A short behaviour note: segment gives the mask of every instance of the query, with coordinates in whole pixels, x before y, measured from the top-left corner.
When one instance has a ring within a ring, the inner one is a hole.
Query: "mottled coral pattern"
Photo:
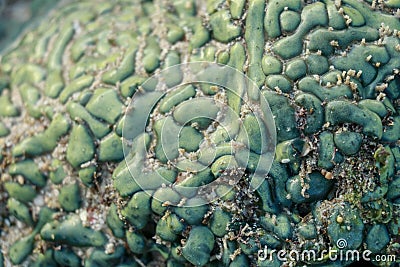
[[[290,251],[314,250],[318,253],[346,239],[346,249],[369,250],[374,254],[400,255],[400,249],[400,2],[396,0],[330,0],[312,1],[290,0],[192,0],[116,1],[86,0],[59,6],[45,19],[22,36],[18,43],[0,56],[0,266],[279,266],[284,263],[275,256],[261,261],[257,252],[265,247]],[[256,85],[237,97],[218,85],[204,84],[180,85],[184,76],[179,72],[167,72],[175,64],[203,61],[227,65],[247,75]],[[267,107],[258,103],[266,98],[275,123],[276,138],[268,127],[264,128],[260,118],[249,111],[253,108],[266,111]],[[229,182],[214,187],[209,193],[219,197],[211,201],[184,186],[195,187],[210,183],[220,177]],[[147,110],[144,133],[138,133],[135,124],[126,124],[123,120]],[[327,257],[319,262],[288,261],[294,265],[347,266],[349,261],[331,261]],[[268,148],[261,144],[276,139],[275,156],[271,166],[264,162]],[[161,97],[156,79],[147,79],[163,71],[165,88],[174,88]],[[229,135],[218,133],[217,118],[227,118]],[[232,119],[216,103],[222,99],[238,118]],[[247,149],[249,157],[245,162],[236,148],[237,142]],[[250,182],[254,177],[259,185],[255,191]],[[213,140],[213,146],[204,147],[206,140]],[[233,186],[228,180],[240,178]],[[145,182],[139,185],[134,174]],[[167,183],[159,183],[160,174]],[[208,118],[195,118],[198,113]],[[149,106],[157,97],[156,106]]]

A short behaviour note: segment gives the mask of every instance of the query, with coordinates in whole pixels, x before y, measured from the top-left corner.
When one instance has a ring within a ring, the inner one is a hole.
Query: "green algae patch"
[[[141,235],[137,233],[128,231],[126,234],[126,239],[130,250],[134,253],[138,254],[143,253],[146,247],[146,243],[145,238]]]
[[[10,259],[13,264],[21,264],[31,253],[33,249],[34,245],[34,236],[30,235],[17,241],[10,247],[9,252]]]
[[[295,138],[299,135],[298,130],[296,127],[295,116],[295,112],[294,108],[290,105],[288,100],[285,97],[269,91],[264,91],[263,95],[268,102],[275,120],[275,122],[277,133],[277,140],[278,142]]]
[[[152,211],[156,213],[156,214],[163,215],[169,208],[169,206],[177,205],[180,201],[181,197],[176,191],[169,187],[164,187],[166,188],[160,188],[154,192],[151,204]]]
[[[301,40],[305,34],[315,27],[319,26],[323,26],[327,25],[328,21],[327,14],[323,4],[318,2],[310,5],[305,6],[301,14],[301,22],[296,32],[292,35],[279,40],[273,45],[273,49],[275,53],[279,54],[283,59],[290,59],[302,53],[303,47]]]
[[[65,186],[63,186],[60,190],[59,197],[58,195],[58,200],[62,208],[67,211],[74,211],[80,208],[81,202],[81,198],[80,194],[79,185],[76,183]]]
[[[242,16],[243,12],[243,9],[245,4],[245,0],[232,0],[230,3],[230,10],[232,18],[237,19],[238,19]]]
[[[297,176],[290,178],[287,182],[287,189],[290,194],[292,202],[299,203],[312,202],[324,199],[329,192],[332,188],[334,182],[325,178],[325,177],[318,173],[311,173],[307,177],[303,178],[303,183],[309,184],[309,188],[303,192],[302,189],[302,184],[301,177]]]
[[[380,139],[383,133],[382,123],[378,115],[366,109],[362,109],[351,103],[346,101],[330,101],[326,107],[325,114],[326,121],[327,121],[333,124],[342,123],[346,122],[353,123],[363,126],[363,132],[368,135],[373,135]]]
[[[227,170],[235,169],[238,167],[238,163],[236,161],[235,157],[231,155],[224,155],[216,160],[212,165],[211,168],[212,173],[214,176],[215,177],[219,177],[221,173],[222,173]]]
[[[219,109],[215,104],[214,100],[210,98],[201,98],[197,99],[191,99],[181,103],[176,108],[173,113],[173,117],[179,124],[184,125],[190,123],[196,123],[200,129],[205,129],[211,122],[211,121],[215,119],[219,111]]]
[[[93,184],[96,171],[96,167],[94,166],[88,166],[90,167],[80,169],[78,173],[78,175],[83,184],[89,187]]]
[[[146,41],[147,45],[145,49],[144,50],[144,55],[143,62],[145,70],[149,73],[153,72],[155,69],[159,67],[160,63],[159,55],[160,55],[161,50],[158,43],[157,39],[153,37],[148,37]]]
[[[281,32],[279,16],[282,12],[287,7],[294,11],[297,11],[301,9],[301,2],[297,0],[293,0],[285,2],[280,1],[278,0],[274,0],[276,1],[272,1],[268,4],[264,21],[264,26],[267,33],[268,37],[273,38],[275,38],[281,35]]]
[[[63,249],[59,250],[55,250],[54,253],[54,259],[59,265],[75,267],[79,267],[81,263],[81,259],[76,255],[76,253],[69,249]]]
[[[98,88],[87,104],[86,108],[92,115],[102,119],[109,123],[115,123],[117,119],[121,112],[122,104],[119,99],[115,91],[107,89]]]
[[[186,150],[184,151],[190,152],[197,151],[202,140],[203,140],[203,136],[199,131],[194,128],[190,126],[185,126],[187,127],[183,127],[179,135],[179,147],[180,147]]]
[[[9,117],[13,117],[21,115],[19,110],[16,106],[15,107],[11,101],[10,97],[5,92],[7,91],[3,91],[1,96],[0,97],[0,116]]]
[[[124,155],[123,154],[122,139],[117,134],[113,133],[103,139],[100,143],[98,153],[98,157],[99,161],[118,161],[122,160]]]
[[[287,32],[292,32],[297,29],[301,21],[301,17],[300,17],[299,13],[289,10],[281,13],[280,16],[281,27],[282,31]]]
[[[366,240],[367,248],[373,253],[377,253],[381,251],[390,241],[390,238],[386,226],[381,224],[375,224],[369,231],[367,235]]]
[[[329,63],[327,58],[323,56],[317,55],[312,54],[312,55],[307,56],[305,60],[307,65],[307,69],[310,74],[316,74],[321,75],[329,71]]]
[[[186,205],[187,203],[186,207],[175,207],[174,210],[175,214],[179,216],[180,218],[184,219],[185,222],[192,225],[200,225],[205,215],[208,210],[208,208],[204,199],[195,197],[196,198],[191,198],[187,200]]]
[[[67,105],[67,110],[71,117],[73,119],[78,121],[81,120],[85,121],[90,129],[97,138],[101,138],[108,134],[110,131],[110,129],[108,125],[94,118],[81,104],[73,102],[69,102]]]
[[[258,154],[263,154],[267,152],[267,147],[268,133],[264,123],[260,117],[253,115],[247,115],[243,121],[243,127],[239,131],[238,135],[237,140],[244,143],[250,150]]]
[[[66,219],[62,221],[53,221],[48,223],[44,225],[40,232],[41,237],[45,240],[52,242],[56,242],[62,244],[80,247],[85,247],[90,246],[94,247],[103,245],[106,243],[106,239],[104,235],[100,232],[87,227],[84,227],[78,216],[72,215]]]
[[[66,103],[67,100],[75,93],[81,91],[86,88],[90,86],[94,80],[93,76],[87,75],[85,75],[78,78],[71,83],[63,89],[59,97],[59,98],[62,103]]]
[[[288,217],[283,214],[281,214],[276,217],[276,222],[274,222],[274,219],[266,217],[261,217],[260,222],[261,226],[266,230],[276,234],[276,236],[284,240],[291,237],[293,234],[293,229],[290,222]]]
[[[25,154],[34,156],[49,152],[55,148],[60,137],[64,135],[68,132],[70,125],[67,119],[61,115],[57,113],[54,117],[48,128],[44,132],[28,138],[24,139],[21,143],[16,145],[13,149],[13,156],[20,156]]]
[[[76,168],[80,166],[81,164],[91,160],[94,154],[94,146],[92,138],[87,130],[85,126],[79,125],[75,125],[72,130],[70,137],[70,140],[68,144],[67,153],[67,160],[72,166]]]
[[[303,132],[307,134],[315,133],[321,129],[324,123],[324,111],[322,106],[322,102],[316,97],[314,95],[305,93],[301,93],[296,96],[295,100],[296,104],[305,109],[306,115],[306,120]]]
[[[362,142],[362,135],[358,133],[352,132],[350,132],[346,131],[348,132],[343,132],[335,133],[334,138],[335,145],[337,146],[340,151],[346,155],[352,155],[358,152],[361,146]]]
[[[388,112],[385,106],[382,102],[375,100],[370,99],[360,100],[359,105],[361,107],[367,109],[377,114],[382,118],[386,116]]]
[[[128,204],[125,208],[121,210],[121,214],[133,225],[138,229],[141,229],[145,227],[149,219],[151,212],[151,207],[150,196],[145,192],[139,192],[134,194]]]
[[[331,169],[342,160],[342,158],[340,154],[335,151],[334,137],[333,134],[327,131],[325,131],[320,134],[319,156],[318,159],[318,166],[324,169],[330,170]]]
[[[108,72],[104,73],[104,75],[102,79],[105,83],[114,84],[115,84],[122,81],[135,71],[135,56],[137,52],[137,48],[135,46],[131,46],[133,47],[126,51],[119,67],[115,69],[109,70]]]
[[[262,61],[262,69],[265,75],[275,74],[279,74],[281,73],[283,68],[282,63],[280,60],[275,57],[268,55],[264,55]]]
[[[299,230],[299,234],[303,237],[307,239],[313,239],[317,237],[317,230],[315,226],[316,225],[310,224],[301,224],[298,229]]]
[[[92,252],[90,256],[85,262],[85,266],[90,267],[100,266],[104,265],[109,266],[116,266],[121,260],[121,256],[122,258],[125,253],[125,251],[124,247],[119,245],[115,249],[112,253],[106,253],[103,248],[96,249]]]
[[[352,92],[349,86],[343,84],[334,86],[332,88],[328,88],[320,85],[318,81],[311,77],[307,76],[299,81],[298,88],[303,92],[312,94],[319,98],[322,101],[328,101],[338,99],[345,98],[352,99]]]
[[[183,86],[166,94],[166,96],[160,101],[160,105],[159,108],[160,112],[165,113],[169,112],[173,107],[184,101],[190,99],[188,98],[194,97],[196,93],[195,88],[191,85],[187,85],[189,86]]]
[[[24,204],[15,199],[11,198],[7,200],[7,207],[12,215],[20,221],[28,225],[32,226],[33,224],[33,220],[30,212],[28,207]]]
[[[6,190],[10,197],[14,198],[15,199],[24,203],[27,203],[31,201],[35,198],[37,194],[36,191],[33,186],[27,185],[20,185],[19,183],[13,182],[6,182],[4,185],[5,190]]]
[[[307,71],[307,67],[305,62],[301,59],[295,59],[291,61],[286,65],[286,75],[292,80],[296,80],[300,78],[305,76]]]
[[[241,28],[235,25],[230,22],[229,12],[224,10],[223,11],[219,11],[210,16],[210,24],[213,31],[213,37],[217,40],[225,43],[230,41],[237,37],[241,34]]]
[[[189,237],[185,245],[182,249],[183,256],[191,263],[198,266],[204,266],[208,262],[210,258],[210,254],[215,242],[214,237],[211,231],[206,227],[202,226],[198,226],[193,228],[190,232]]]
[[[115,236],[119,238],[123,238],[125,234],[125,230],[123,221],[119,218],[118,209],[116,205],[115,204],[111,204],[110,208],[107,214],[106,221],[107,224],[110,228],[114,235]]]
[[[34,161],[30,160],[25,160],[14,164],[9,167],[9,173],[12,175],[21,175],[27,180],[33,184],[38,186],[41,187],[45,186],[46,182],[46,178],[40,171],[38,166]]]
[[[179,156],[179,152],[177,149],[179,146],[179,141],[178,137],[180,133],[181,128],[169,117],[168,118],[162,119],[156,122],[154,126],[154,129],[157,135],[157,144],[155,148],[155,153],[157,158],[162,162],[167,162],[168,160],[172,160]]]
[[[355,215],[358,210],[350,208],[348,204],[343,208],[337,207],[334,212],[330,218],[330,224],[328,227],[328,232],[331,238],[331,242],[336,245],[340,239],[347,241],[346,249],[357,249],[361,244],[363,239],[362,235],[364,228],[364,224],[359,216]],[[343,221],[337,218],[343,218]]]
[[[210,222],[210,229],[214,234],[216,236],[220,237],[224,236],[227,232],[227,228],[231,220],[231,215],[227,212],[220,208],[219,208],[214,211],[214,212]]]
[[[264,83],[265,77],[262,70],[262,61],[263,49],[265,41],[264,34],[264,27],[263,23],[265,14],[264,12],[265,6],[265,1],[259,0],[249,0],[248,12],[246,20],[246,30],[244,36],[247,46],[248,50],[249,64],[248,75],[251,80],[255,82],[258,87],[259,87]],[[254,100],[258,100],[259,98],[258,88],[250,87],[249,91],[249,95],[250,99]]]
[[[271,89],[279,90],[285,93],[290,93],[292,90],[292,84],[290,80],[286,77],[282,75],[269,75],[266,79],[265,83],[267,87],[268,87]]]
[[[52,162],[51,166],[52,170],[49,175],[49,179],[55,184],[60,184],[66,176],[66,174],[63,167],[62,162],[56,159]]]

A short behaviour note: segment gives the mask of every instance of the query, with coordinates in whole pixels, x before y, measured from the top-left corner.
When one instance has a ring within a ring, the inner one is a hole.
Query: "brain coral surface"
[[[0,59],[0,266],[329,266],[348,266],[355,258],[331,257],[336,252],[366,253],[376,266],[395,266],[395,256],[400,254],[400,75],[400,2],[396,0],[375,1],[227,0],[197,1],[193,0],[115,1],[73,1],[59,6],[39,24],[28,30]],[[376,255],[386,255],[390,260],[378,262]],[[299,257],[314,253],[317,257]]]

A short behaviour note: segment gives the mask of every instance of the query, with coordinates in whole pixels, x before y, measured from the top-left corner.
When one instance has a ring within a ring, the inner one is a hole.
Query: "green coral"
[[[211,252],[214,246],[215,239],[213,234],[207,227],[201,226],[197,226],[192,229],[186,244],[182,249],[182,254],[188,261],[194,265],[198,266],[202,266],[206,264],[209,260]]]
[[[317,1],[210,0],[138,1],[74,1],[59,7],[41,23],[29,29],[14,46],[0,56],[0,198],[6,205],[0,209],[0,267],[8,263],[35,266],[255,266],[279,266],[283,263],[274,255],[263,262],[258,256],[265,246],[275,249],[303,251],[310,248],[319,253],[327,247],[342,249],[340,242],[346,241],[346,249],[369,250],[374,254],[398,254],[400,188],[399,41],[398,1],[321,0]],[[321,261],[290,262],[297,265],[346,266],[350,262],[332,261],[326,257]]]
[[[55,220],[48,223],[44,225],[40,232],[41,237],[45,240],[62,244],[80,247],[81,246],[100,246],[105,245],[106,239],[103,233],[99,232],[87,227],[84,227],[78,216],[72,215],[61,223]]]

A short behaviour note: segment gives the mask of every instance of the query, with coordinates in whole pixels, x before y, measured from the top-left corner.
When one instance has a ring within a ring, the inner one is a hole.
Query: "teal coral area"
[[[338,247],[341,240],[347,240],[347,250],[370,250],[373,254],[400,255],[400,41],[399,0],[388,1],[214,0],[120,1],[75,1],[56,8],[45,21],[23,35],[18,43],[0,57],[0,265],[59,266],[278,266],[284,263],[274,256],[265,261],[258,258],[258,252],[266,247],[279,250],[316,251]],[[231,79],[238,88],[235,94],[211,84],[180,85],[184,72],[164,72],[162,79],[168,88],[178,87],[164,94],[157,89],[158,79],[147,79],[176,64],[197,61],[225,64],[246,74],[257,86],[245,92],[240,90],[240,80]],[[265,142],[271,129],[264,128],[259,117],[250,113],[243,99],[256,104],[263,98],[267,99],[275,124],[277,146],[274,160],[268,173]],[[211,193],[217,197],[210,202],[193,189],[219,179],[240,178],[231,191],[229,184],[218,184]],[[326,257],[320,261],[293,260],[292,265],[347,266],[352,261],[332,261]],[[249,158],[243,169],[243,156],[234,145],[240,141],[248,150]],[[222,97],[228,104],[232,113],[226,112],[216,104]],[[212,123],[223,114],[225,132]],[[143,121],[136,112],[153,115]],[[203,146],[207,140],[212,140],[216,146]],[[374,263],[380,266],[390,266],[394,262]],[[260,185],[252,189],[251,178]],[[133,179],[135,175],[146,183],[139,183]],[[147,126],[141,133],[140,122]],[[138,124],[124,123],[129,119]],[[132,97],[138,100],[131,106]]]

